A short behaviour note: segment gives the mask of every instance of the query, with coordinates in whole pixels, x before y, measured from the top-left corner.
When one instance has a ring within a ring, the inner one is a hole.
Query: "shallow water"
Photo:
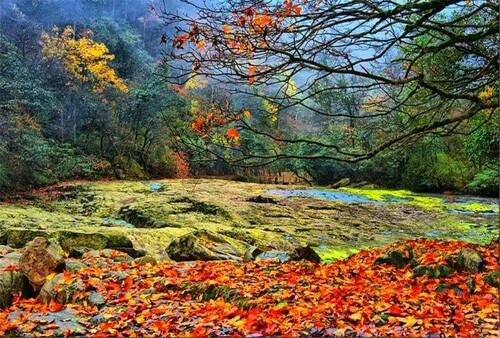
[[[385,202],[375,200],[356,194],[344,192],[336,191],[328,191],[312,189],[308,190],[307,189],[301,190],[290,190],[272,189],[266,191],[267,194],[288,197],[311,197],[328,199],[329,200],[340,201],[348,203],[365,203],[380,204]]]

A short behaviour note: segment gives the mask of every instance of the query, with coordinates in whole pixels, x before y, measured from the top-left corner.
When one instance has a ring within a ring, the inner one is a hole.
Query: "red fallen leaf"
[[[20,269],[20,267],[16,265],[10,265],[5,267],[4,266],[3,271],[19,271]]]
[[[399,306],[400,305],[394,304],[387,310],[387,314],[388,313],[395,316],[399,316],[401,315],[403,311]]]
[[[384,72],[388,75],[389,75],[393,72],[389,69],[388,69]]]
[[[123,290],[130,290],[133,285],[133,278],[131,276],[127,276],[123,281]]]
[[[57,303],[52,300],[51,300],[48,306],[48,309],[52,312],[57,312],[61,311],[64,307],[64,305],[59,303]]]

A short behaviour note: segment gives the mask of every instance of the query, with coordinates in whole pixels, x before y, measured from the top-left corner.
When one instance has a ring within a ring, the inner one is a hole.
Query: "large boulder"
[[[183,261],[202,260],[206,261],[213,260],[241,260],[242,252],[232,244],[225,236],[206,230],[199,230],[180,237],[172,241],[166,250],[166,252],[170,258],[176,261]]]
[[[26,291],[29,287],[28,281],[19,268],[19,253],[11,252],[0,259],[0,308],[8,307],[12,304],[13,294]]]
[[[19,265],[23,274],[24,274],[35,291],[39,291],[45,283],[47,276],[55,272],[61,272],[64,268],[64,253],[60,245],[55,241],[47,239],[43,237],[37,237],[27,244],[23,251],[19,260]]]
[[[350,179],[348,178],[344,178],[335,183],[330,186],[331,188],[335,189],[348,186],[350,183]]]

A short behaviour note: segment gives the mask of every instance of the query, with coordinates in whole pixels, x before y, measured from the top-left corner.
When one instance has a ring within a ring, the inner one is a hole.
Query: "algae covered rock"
[[[477,273],[482,270],[483,264],[483,260],[480,254],[476,250],[469,248],[462,248],[458,255],[457,262],[458,269],[462,269],[470,273]]]
[[[192,232],[173,240],[166,250],[166,252],[170,258],[176,261],[207,260],[241,260],[243,252],[232,244],[225,236],[206,230],[197,230],[199,231]]]
[[[483,281],[489,285],[497,288],[500,286],[500,270],[496,270],[487,274],[483,277]]]
[[[156,259],[152,256],[148,255],[145,255],[145,256],[134,259],[133,262],[140,265],[144,265],[148,264],[155,265],[158,263]]]
[[[257,247],[253,246],[251,246],[246,250],[244,254],[243,261],[248,262],[255,260],[263,251]]]
[[[435,265],[422,265],[416,266],[413,270],[413,277],[418,277],[426,275],[430,278],[437,278],[446,277],[450,276],[453,272],[454,270],[448,266],[437,264]]]
[[[48,240],[44,237],[37,237],[26,245],[19,260],[19,264],[22,272],[28,279],[35,291],[40,290],[45,282],[47,276],[53,273],[62,271],[64,267],[64,261],[62,248],[60,246],[56,241]]]
[[[389,250],[381,256],[376,259],[375,263],[376,265],[381,264],[389,264],[394,266],[398,268],[402,268],[407,265],[411,263],[413,259],[412,249],[408,248],[403,250],[396,250],[398,249]]]
[[[0,308],[7,307],[12,304],[12,298],[13,294],[20,292],[26,291],[29,286],[28,281],[21,271],[19,269],[19,255],[12,253],[10,253],[4,257],[0,258]]]
[[[331,188],[335,189],[348,186],[350,183],[350,179],[348,178],[344,178],[335,183],[330,186]]]

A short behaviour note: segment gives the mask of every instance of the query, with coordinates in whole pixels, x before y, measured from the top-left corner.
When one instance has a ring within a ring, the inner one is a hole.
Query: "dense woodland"
[[[184,177],[190,175],[236,175],[244,180],[249,169],[257,171],[263,163],[271,170],[307,173],[317,184],[328,184],[348,176],[353,181],[366,181],[389,187],[405,187],[422,191],[457,191],[478,194],[496,195],[498,185],[498,109],[490,109],[471,116],[466,122],[453,125],[453,130],[433,130],[383,150],[361,161],[327,157],[321,144],[333,144],[351,149],[369,149],[375,145],[378,131],[358,117],[377,108],[366,109],[368,95],[357,89],[364,84],[351,75],[328,74],[305,86],[309,72],[291,75],[292,69],[285,69],[286,95],[309,100],[309,109],[300,104],[281,104],[270,94],[271,88],[255,88],[250,96],[235,90],[242,86],[237,82],[223,86],[205,71],[196,64],[187,76],[181,73],[170,55],[185,44],[182,33],[171,22],[187,23],[166,13],[193,11],[185,4],[169,2],[98,0],[2,0],[0,8],[0,191],[20,190],[72,179]],[[453,79],[466,76],[448,51],[423,60],[420,66]],[[278,154],[283,148],[297,156],[278,156],[271,161],[230,161],[247,150]],[[470,90],[487,99],[497,95],[495,91],[495,71]],[[207,123],[222,118],[213,113],[224,110],[224,106],[236,107],[237,117],[220,124],[218,134],[207,129]],[[382,116],[376,123],[389,127],[379,132],[390,135],[404,128],[402,120],[389,120]],[[487,36],[472,44],[487,55],[494,53],[496,38]],[[470,8],[474,20],[488,24],[491,15],[474,3]],[[275,135],[269,138],[268,131],[278,130],[290,139],[315,139],[322,142],[285,142]],[[457,107],[452,105],[436,105],[442,115],[452,115]],[[197,39],[189,31],[185,37],[200,47],[211,38]],[[416,101],[412,103],[415,112],[425,104],[417,101],[419,94],[412,94]],[[255,67],[250,66],[251,75],[246,86],[253,86]],[[382,71],[388,74],[399,72],[395,67]],[[173,75],[178,75],[178,85],[171,82]],[[319,114],[311,114],[311,105]],[[247,77],[247,67],[241,72]]]

